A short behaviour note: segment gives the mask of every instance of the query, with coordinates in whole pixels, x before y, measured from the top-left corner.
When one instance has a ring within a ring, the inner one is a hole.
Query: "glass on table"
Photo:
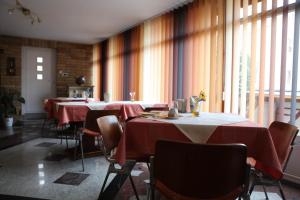
[[[133,91],[131,92],[129,92],[130,97],[130,101],[135,101],[135,92]]]

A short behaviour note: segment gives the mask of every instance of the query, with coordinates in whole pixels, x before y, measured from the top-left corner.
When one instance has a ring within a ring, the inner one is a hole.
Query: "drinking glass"
[[[133,91],[129,93],[130,97],[130,99],[131,101],[135,101],[135,92]]]
[[[104,94],[104,102],[106,102],[106,103],[110,101],[110,93],[106,92]]]

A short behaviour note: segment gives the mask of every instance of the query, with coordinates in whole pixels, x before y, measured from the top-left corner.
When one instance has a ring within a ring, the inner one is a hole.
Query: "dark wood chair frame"
[[[115,159],[112,154],[112,151],[116,148],[122,133],[122,127],[118,120],[116,116],[110,115],[112,116],[106,116],[98,118],[97,121],[99,126],[100,132],[104,135],[99,135],[97,138],[98,143],[100,144],[100,148],[107,161],[109,162],[109,167],[106,174],[103,184],[100,191],[99,198],[97,199],[102,199],[103,192],[109,176],[112,173],[129,176],[130,182],[134,191],[136,198],[136,199],[140,200],[134,183],[131,174],[132,167],[135,165],[136,161],[134,160],[126,160],[125,164],[121,165],[119,165]],[[112,121],[113,123],[114,124],[110,126],[115,126],[115,128],[113,132],[107,131],[103,127],[103,123],[107,123],[106,119],[110,119],[107,121]],[[107,142],[104,137],[105,133],[106,135],[113,134],[114,134],[114,137],[115,141],[112,141],[113,144],[111,145],[111,141]],[[106,144],[110,142],[110,145]]]
[[[262,186],[263,188],[264,193],[267,200],[269,199],[266,189],[266,186],[274,186],[278,187],[280,194],[283,200],[285,200],[286,199],[282,188],[281,180],[276,180],[271,177],[266,175],[262,172],[259,171],[255,169],[251,169],[251,171],[250,173],[253,180],[251,181],[249,193],[251,195],[253,191],[255,186]],[[289,160],[294,147],[294,142],[296,138],[299,131],[298,129],[294,134],[295,134],[292,139],[291,144],[291,148],[289,152],[286,160],[283,166],[283,172],[286,170],[287,164]]]
[[[245,165],[246,165],[245,172],[244,184],[242,188],[243,188],[241,193],[239,197],[238,198],[239,200],[243,199],[248,200],[250,200],[249,187],[250,167],[251,169],[250,165],[246,164],[246,159],[245,157]],[[151,156],[150,159],[150,199],[153,200],[155,199],[155,185],[154,168],[155,156]],[[227,145],[244,145],[242,144],[224,144]],[[219,144],[215,144],[213,145],[217,145]],[[215,199],[213,200],[218,200],[216,199]]]

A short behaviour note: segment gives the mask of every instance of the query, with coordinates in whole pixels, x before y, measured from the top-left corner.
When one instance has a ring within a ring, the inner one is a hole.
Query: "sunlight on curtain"
[[[108,40],[109,41],[108,46],[109,53],[108,51],[108,62],[107,73],[108,79],[107,88],[108,88],[107,92],[109,92],[112,100],[118,100],[123,99],[123,87],[120,87],[120,85],[123,85],[123,66],[124,58],[123,60],[124,54],[124,43],[122,35],[118,35]]]
[[[93,96],[94,94],[94,98],[99,99],[100,97],[100,91],[101,85],[99,76],[100,77],[101,77],[100,64],[100,57],[101,53],[100,51],[101,49],[99,44],[95,44],[94,46],[93,44],[93,59],[92,78],[92,82],[94,86],[94,91]]]
[[[208,97],[204,107],[204,111],[222,111],[223,72],[224,24],[224,1],[218,0],[207,1],[204,0],[200,1],[196,1],[173,12],[148,21],[144,23],[144,27],[143,80],[143,100],[153,100],[171,103],[172,99],[183,98],[188,98],[193,95],[198,95],[200,90],[204,90]]]
[[[172,40],[173,36],[173,14],[166,14],[164,15],[148,21],[143,24],[144,32],[144,40],[143,63],[143,100],[151,101],[170,102],[172,101],[172,86],[173,48]]]
[[[193,95],[198,95],[201,90],[205,91],[207,95],[207,101],[204,107],[204,111],[222,111],[223,107],[222,93],[223,89],[223,62],[224,40],[224,1],[220,0],[198,0],[155,18],[151,19],[136,27],[108,39],[107,45],[103,44],[102,55],[104,50],[107,52],[107,58],[102,58],[104,90],[111,94],[112,100],[128,100],[128,95],[130,91],[136,92],[137,99],[141,100],[171,103],[174,99],[183,98],[188,98]]]

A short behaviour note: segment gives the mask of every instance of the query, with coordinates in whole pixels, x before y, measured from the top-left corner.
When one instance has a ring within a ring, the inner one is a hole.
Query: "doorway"
[[[44,113],[43,102],[45,98],[54,97],[56,96],[56,91],[55,84],[56,86],[55,75],[55,65],[56,67],[55,53],[56,53],[54,49],[44,48],[26,47],[22,47],[22,70],[21,74],[22,84],[21,88],[22,94],[26,101],[26,103],[22,105],[22,114]]]

